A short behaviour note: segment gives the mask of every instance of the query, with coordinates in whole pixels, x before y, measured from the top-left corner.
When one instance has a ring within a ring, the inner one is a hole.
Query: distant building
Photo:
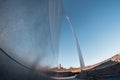
[[[58,67],[58,69],[61,69],[61,64],[59,64]]]

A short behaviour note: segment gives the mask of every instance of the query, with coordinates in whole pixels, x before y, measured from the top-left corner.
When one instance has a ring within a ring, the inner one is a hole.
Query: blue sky
[[[80,45],[81,49],[84,59],[86,65],[90,65],[104,60],[120,52],[120,35],[119,37],[120,31],[120,0],[63,0],[63,5],[65,10],[65,14],[69,16],[72,23],[74,29],[77,35]],[[60,41],[59,59],[58,63],[62,64],[63,67],[67,67],[68,68],[71,66],[75,67],[79,67],[79,61],[77,51],[75,44],[74,40],[73,42],[73,37],[68,23],[64,16],[62,23],[62,27]]]

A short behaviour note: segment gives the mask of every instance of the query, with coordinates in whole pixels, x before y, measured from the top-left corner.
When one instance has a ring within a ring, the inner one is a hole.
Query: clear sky
[[[63,0],[63,4],[65,11],[65,15],[67,15],[69,16],[72,23],[74,29],[77,35],[80,45],[81,49],[84,59],[86,65],[90,65],[104,60],[120,52],[120,0]],[[68,23],[64,17],[62,22],[62,26],[60,42],[59,59],[58,63],[62,64],[63,67],[67,67],[68,68],[71,66],[75,67],[79,67],[79,62],[77,50],[75,44],[74,40],[73,42],[73,37]]]

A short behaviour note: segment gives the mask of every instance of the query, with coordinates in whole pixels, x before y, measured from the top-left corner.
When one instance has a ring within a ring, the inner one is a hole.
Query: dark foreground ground
[[[120,54],[118,54],[102,62],[97,64],[97,65],[91,68],[81,71],[83,72],[78,73],[80,74],[76,77],[80,79],[81,78],[87,80],[102,80],[109,79],[107,80],[111,79],[110,80],[114,78],[117,79],[119,78],[119,80],[120,80],[120,58]]]

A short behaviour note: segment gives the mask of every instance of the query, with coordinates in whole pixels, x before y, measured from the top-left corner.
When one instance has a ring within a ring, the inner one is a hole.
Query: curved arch
[[[74,40],[76,44],[76,48],[77,48],[79,59],[81,68],[85,67],[84,59],[83,58],[81,50],[79,44],[77,37],[72,25],[70,20],[68,16],[66,16],[66,18],[69,24],[71,31],[73,35]]]

